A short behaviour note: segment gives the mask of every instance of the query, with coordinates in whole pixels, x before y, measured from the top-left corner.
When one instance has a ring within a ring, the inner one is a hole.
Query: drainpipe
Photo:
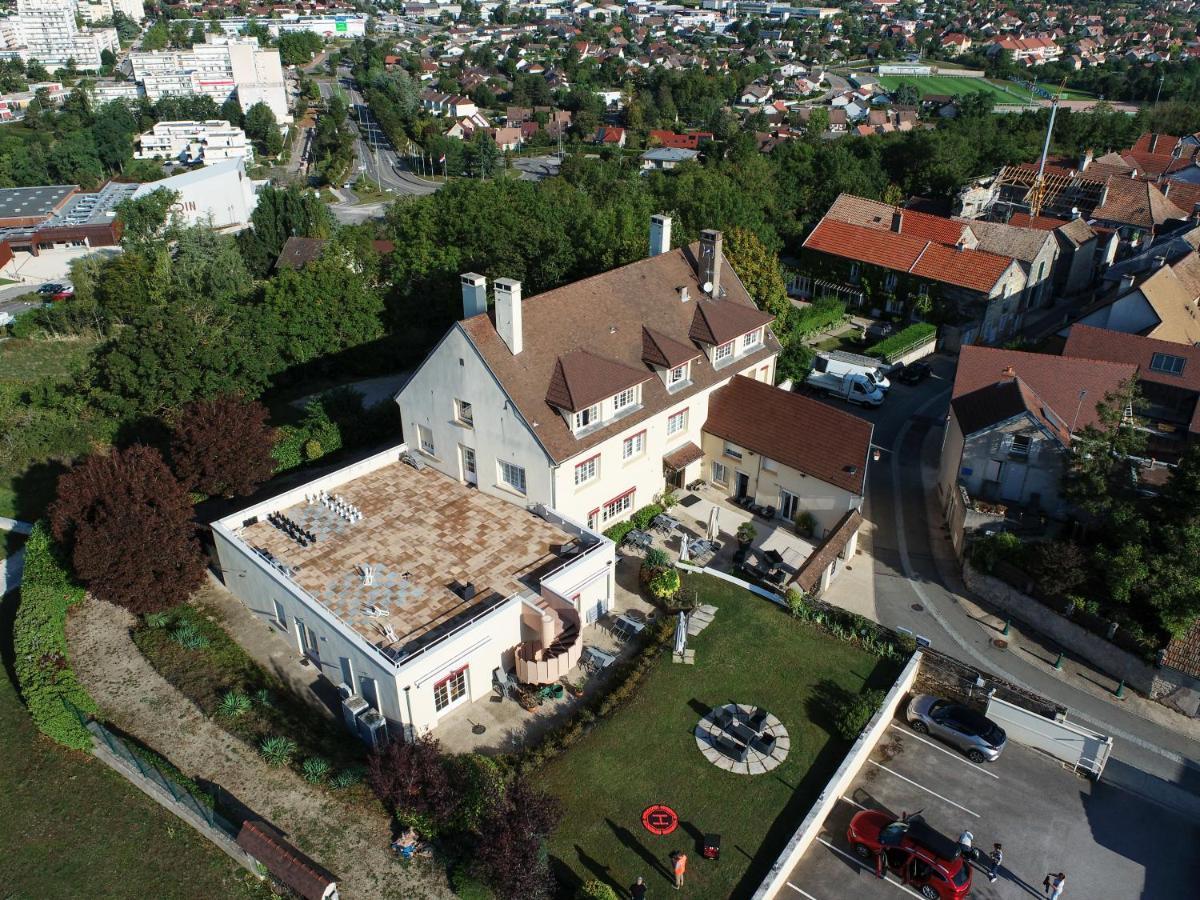
[[[405,702],[409,720],[408,725],[412,738],[416,737],[415,723],[413,717],[410,692],[411,685],[403,687],[404,692]]]

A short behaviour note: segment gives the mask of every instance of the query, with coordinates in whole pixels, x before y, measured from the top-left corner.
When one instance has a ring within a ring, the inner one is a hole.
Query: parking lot
[[[852,854],[845,832],[852,816],[861,809],[882,809],[894,814],[921,812],[932,827],[954,840],[966,829],[973,833],[976,846],[988,852],[995,841],[1004,844],[1004,864],[994,885],[978,869],[973,873],[970,898],[1044,897],[1043,879],[1050,871],[1068,873],[1063,900],[1170,900],[1196,897],[1196,870],[1200,860],[1200,825],[1118,788],[1082,777],[1052,758],[1010,741],[999,761],[975,766],[950,747],[914,732],[898,717],[889,727],[827,818],[819,835],[789,875],[779,897],[800,900],[891,900],[922,895],[892,874],[883,882]]]

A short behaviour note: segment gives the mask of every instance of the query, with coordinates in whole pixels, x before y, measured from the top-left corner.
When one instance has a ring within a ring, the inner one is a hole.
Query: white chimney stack
[[[502,278],[494,280],[495,320],[497,331],[513,355],[519,355],[523,348],[522,309],[521,282],[511,279]]]
[[[462,292],[463,314],[464,320],[487,312],[487,281],[486,277],[477,273],[470,272],[460,275]]]
[[[671,247],[671,237],[672,219],[668,216],[660,214],[651,215],[649,256],[653,257],[668,252]]]

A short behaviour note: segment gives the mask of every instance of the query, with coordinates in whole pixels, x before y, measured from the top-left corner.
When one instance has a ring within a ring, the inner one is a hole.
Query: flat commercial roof
[[[350,523],[320,502],[304,502],[278,511],[318,540],[305,547],[263,517],[241,530],[241,539],[293,569],[291,579],[366,640],[398,659],[413,653],[479,613],[527,587],[536,591],[536,578],[563,562],[562,549],[575,543],[574,536],[518,506],[469,488],[428,467],[420,471],[397,461],[356,478],[329,492],[362,513],[362,519]],[[366,585],[361,566],[373,568],[372,584]],[[473,583],[474,597],[465,599],[461,587]],[[388,625],[396,639],[385,636]]]
[[[77,185],[50,185],[45,186],[10,188],[0,189],[0,219],[50,216],[68,196],[78,190]]]

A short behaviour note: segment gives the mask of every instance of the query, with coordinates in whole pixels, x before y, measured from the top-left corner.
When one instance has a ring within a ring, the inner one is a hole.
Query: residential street
[[[881,409],[858,413],[876,423],[874,441],[882,456],[871,468],[865,513],[875,527],[869,549],[874,561],[873,602],[877,619],[890,627],[904,627],[930,639],[934,647],[1058,701],[1071,709],[1069,718],[1114,737],[1114,751],[1103,779],[1200,817],[1200,769],[1195,760],[1199,736],[1197,723],[1137,697],[1121,701],[1112,696],[1113,680],[1069,658],[1062,673],[1051,667],[1058,647],[1042,649],[1036,637],[1010,642],[1009,650],[996,649],[990,641],[999,634],[999,620],[983,613],[964,596],[946,540],[933,541],[943,533],[934,476],[954,370],[952,361],[941,358],[933,360],[936,376],[917,388],[896,385]]]

